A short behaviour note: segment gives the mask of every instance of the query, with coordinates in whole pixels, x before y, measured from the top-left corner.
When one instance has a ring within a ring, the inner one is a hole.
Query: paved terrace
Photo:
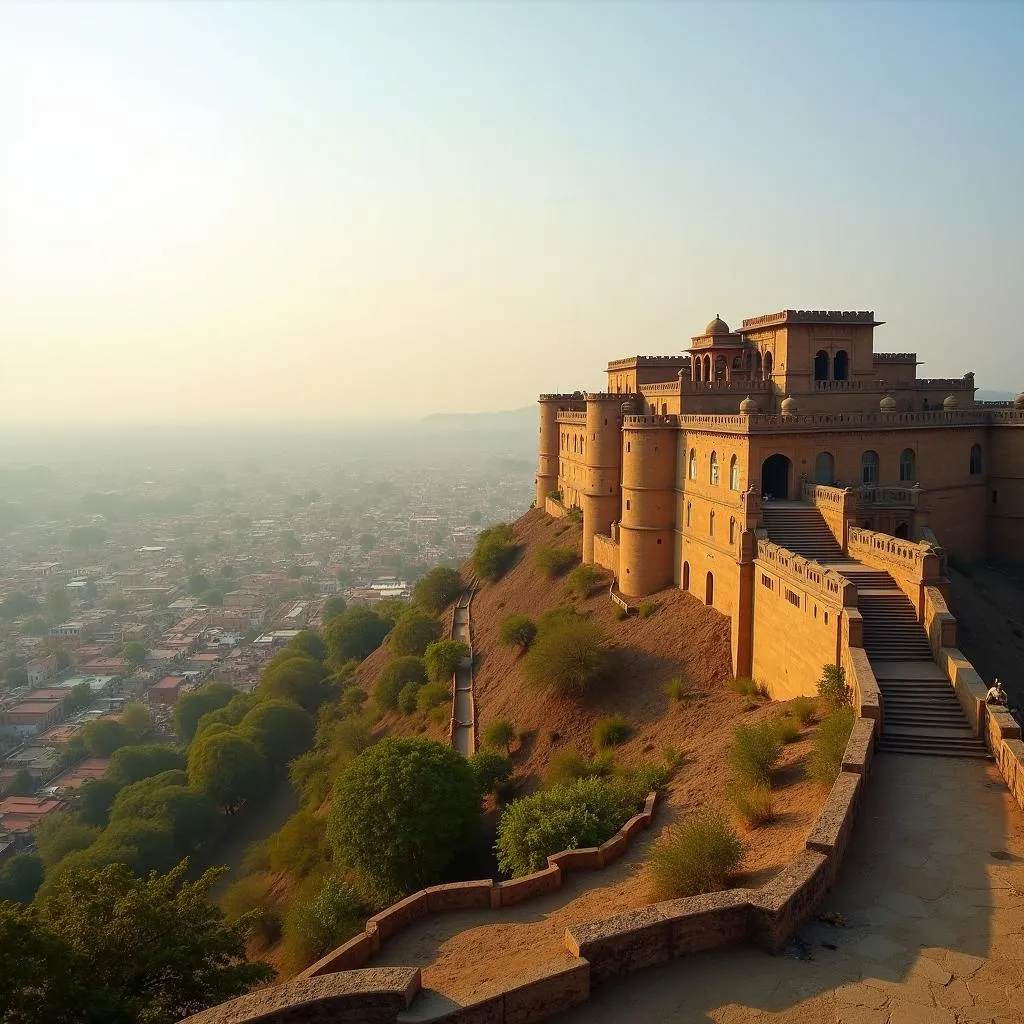
[[[1024,1019],[1024,817],[991,762],[880,753],[875,758],[863,805],[839,880],[818,909],[819,917],[806,924],[789,953],[776,957],[746,949],[690,956],[624,977],[594,991],[588,1003],[555,1019],[565,1024],[608,1024],[630,1021],[793,1024],[1018,1024]],[[842,916],[835,925],[820,919],[832,913]]]

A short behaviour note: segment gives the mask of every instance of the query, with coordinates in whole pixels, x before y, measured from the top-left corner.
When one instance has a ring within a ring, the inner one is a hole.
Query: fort
[[[609,362],[604,393],[541,394],[536,504],[557,516],[576,506],[583,512],[583,559],[610,570],[624,599],[642,598],[668,586],[677,586],[731,618],[733,672],[763,680],[777,699],[810,692],[823,661],[842,662],[843,635],[879,640],[909,601],[922,628],[922,591],[932,584],[941,594],[946,558],[1024,562],[1024,393],[1012,403],[976,403],[974,374],[938,379],[917,377],[918,354],[875,352],[875,330],[883,326],[872,311],[783,310],[746,319],[735,331],[716,315],[682,355],[626,357]]]

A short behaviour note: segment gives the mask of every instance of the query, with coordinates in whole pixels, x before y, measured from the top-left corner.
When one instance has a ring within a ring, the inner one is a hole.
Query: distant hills
[[[441,432],[489,430],[514,431],[537,430],[538,412],[536,404],[517,409],[489,412],[467,413],[439,413],[426,416],[419,421],[422,430]]]
[[[975,395],[976,401],[991,401],[996,402],[1013,401],[1016,396],[1016,393],[988,390],[978,390]]]

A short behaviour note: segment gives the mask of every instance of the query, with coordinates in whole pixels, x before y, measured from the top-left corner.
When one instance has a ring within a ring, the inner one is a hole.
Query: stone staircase
[[[889,573],[846,558],[817,508],[803,503],[783,502],[765,504],[763,518],[771,541],[827,565],[854,583],[858,593],[858,608],[863,619],[863,643],[883,697],[883,723],[877,749],[903,753],[961,757],[990,757],[983,740],[974,736],[952,687],[933,659],[928,639],[912,604]]]

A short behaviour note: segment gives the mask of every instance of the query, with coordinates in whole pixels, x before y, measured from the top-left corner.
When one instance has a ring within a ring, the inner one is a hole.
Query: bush
[[[295,649],[285,648],[269,662],[262,672],[258,688],[260,699],[280,699],[292,701],[311,713],[315,713],[327,694],[326,681],[328,673],[323,663]]]
[[[416,698],[416,710],[422,713],[429,713],[434,709],[441,706],[447,707],[451,699],[451,688],[444,683],[428,683],[417,690]]]
[[[414,601],[432,615],[440,615],[461,592],[463,587],[461,578],[455,569],[440,566],[433,569],[417,582],[414,589]]]
[[[501,642],[506,646],[517,646],[524,652],[529,649],[537,633],[537,626],[527,615],[513,615],[505,619],[501,625],[500,634]]]
[[[299,704],[281,698],[262,701],[244,716],[238,729],[256,744],[272,766],[282,767],[304,752],[312,745],[314,734],[314,720]]]
[[[485,749],[475,753],[467,759],[473,773],[482,796],[496,791],[511,775],[512,765],[510,758],[495,751]]]
[[[559,786],[513,801],[502,814],[498,827],[496,847],[499,870],[514,877],[544,868],[548,856],[564,850],[600,845],[609,839],[633,813],[633,806],[620,790],[604,781],[592,778],[579,780],[567,786]]]
[[[481,532],[478,538],[472,561],[475,573],[480,576],[494,582],[500,579],[514,563],[517,551],[514,541],[513,528],[508,524],[500,524]]]
[[[773,814],[772,792],[770,787],[762,784],[754,784],[747,787],[739,786],[735,787],[732,794],[733,802],[738,812],[750,828],[755,828],[772,820]]]
[[[856,716],[852,707],[836,708],[825,716],[819,725],[814,744],[808,763],[808,774],[821,785],[832,786],[841,771],[842,759]]]
[[[344,769],[337,781],[328,822],[328,836],[339,860],[362,872],[382,898],[391,898],[437,882],[454,855],[471,836],[479,820],[480,798],[471,768],[460,754],[443,744],[423,740],[388,737],[363,752]]]
[[[599,625],[578,617],[564,616],[554,622],[544,625],[523,661],[523,671],[528,681],[538,688],[548,690],[560,696],[581,696],[607,672],[607,637]]]
[[[250,875],[240,879],[226,891],[219,903],[228,923],[233,925],[246,917],[252,935],[263,948],[270,946],[281,937],[281,920],[278,907],[269,893],[270,881],[263,875]]]
[[[393,656],[397,657],[406,656],[422,657],[428,646],[438,639],[441,633],[441,624],[437,619],[411,608],[402,614],[394,626],[389,643]]]
[[[823,674],[817,685],[818,696],[826,702],[830,708],[834,709],[851,706],[853,697],[853,692],[846,682],[845,671],[842,667],[835,665],[824,665]]]
[[[671,770],[679,756],[675,751],[676,757],[670,761],[666,758],[666,764],[657,764],[647,763],[615,770],[614,784],[634,808],[641,808],[650,792],[662,789],[668,780]]]
[[[728,688],[732,691],[743,696],[750,698],[758,696],[758,689],[753,680],[747,677],[736,677],[728,683]]]
[[[629,724],[621,715],[616,713],[611,715],[605,716],[598,720],[593,729],[592,735],[595,748],[599,750],[603,748],[617,746],[623,743],[628,737],[631,730]]]
[[[640,604],[638,611],[639,617],[646,618],[654,614],[660,606],[657,602],[648,601]]]
[[[575,749],[569,748],[552,756],[544,782],[545,789],[568,785],[585,778],[604,778],[610,776],[614,769],[614,758],[612,752],[608,750],[598,753],[592,760],[588,760]]]
[[[23,904],[30,903],[43,883],[44,875],[43,861],[37,855],[22,853],[10,857],[0,865],[0,903],[7,901]]]
[[[374,701],[381,710],[385,711],[396,707],[399,693],[407,683],[414,682],[421,685],[427,681],[426,670],[422,659],[414,656],[407,656],[393,659],[379,675],[374,687]]]
[[[788,713],[802,726],[809,724],[813,718],[815,713],[815,705],[812,699],[805,697],[801,697],[792,701],[788,709]]]
[[[432,682],[450,682],[458,666],[470,653],[468,645],[464,641],[453,639],[440,639],[433,642],[427,647],[424,657],[424,662],[428,678]]]
[[[783,744],[789,744],[799,739],[801,730],[799,723],[792,716],[785,714],[777,717],[772,724],[775,731],[776,735]]]
[[[653,846],[650,856],[651,871],[656,897],[662,900],[714,892],[723,889],[729,877],[741,863],[745,852],[744,845],[722,816],[713,812],[708,812],[679,824]]]
[[[283,943],[286,960],[293,969],[300,969],[314,962],[361,930],[363,925],[359,895],[353,887],[336,877],[318,875],[307,879],[294,895],[289,903],[283,922]]]
[[[535,559],[535,565],[544,577],[550,580],[563,575],[579,560],[579,555],[574,547],[555,545],[545,545],[538,550]]]
[[[330,851],[326,839],[326,819],[316,815],[309,810],[300,810],[289,818],[281,828],[270,836],[263,844],[268,866],[274,871],[287,873],[295,882],[299,882],[324,864],[329,858]]]
[[[356,606],[347,609],[343,614],[333,617],[324,624],[323,637],[328,654],[328,659],[333,667],[339,668],[350,660],[360,661],[378,648],[393,624],[393,620],[366,607]]]
[[[628,608],[617,604],[613,613],[614,617],[617,621],[622,621],[628,618],[629,614]]]
[[[498,719],[487,726],[484,732],[484,742],[486,746],[506,749],[506,753],[510,753],[511,743],[516,737],[516,731],[512,722],[504,719]]]
[[[132,736],[128,729],[118,720],[109,717],[96,719],[85,724],[81,730],[81,737],[89,754],[96,757],[112,756],[118,749],[131,743]]]
[[[125,786],[173,769],[185,769],[185,758],[171,746],[155,744],[122,747],[112,755],[104,776],[119,786]]]
[[[729,752],[729,763],[740,780],[751,783],[770,784],[771,771],[781,755],[782,744],[773,723],[747,727],[743,726],[737,727],[734,733],[734,741]]]
[[[688,683],[682,678],[675,678],[665,684],[663,691],[670,700],[677,702],[682,702],[688,699],[692,696],[692,691]]]
[[[566,589],[572,595],[582,600],[588,598],[601,583],[602,575],[601,571],[594,565],[582,564],[571,571],[566,582]]]
[[[247,800],[263,796],[269,779],[270,766],[260,749],[250,740],[238,732],[213,733],[209,730],[191,746],[188,762],[188,784],[209,796],[215,803],[231,813]]]
[[[399,712],[406,715],[414,713],[417,707],[418,694],[423,685],[413,681],[405,684],[399,692],[396,702],[396,705]]]

